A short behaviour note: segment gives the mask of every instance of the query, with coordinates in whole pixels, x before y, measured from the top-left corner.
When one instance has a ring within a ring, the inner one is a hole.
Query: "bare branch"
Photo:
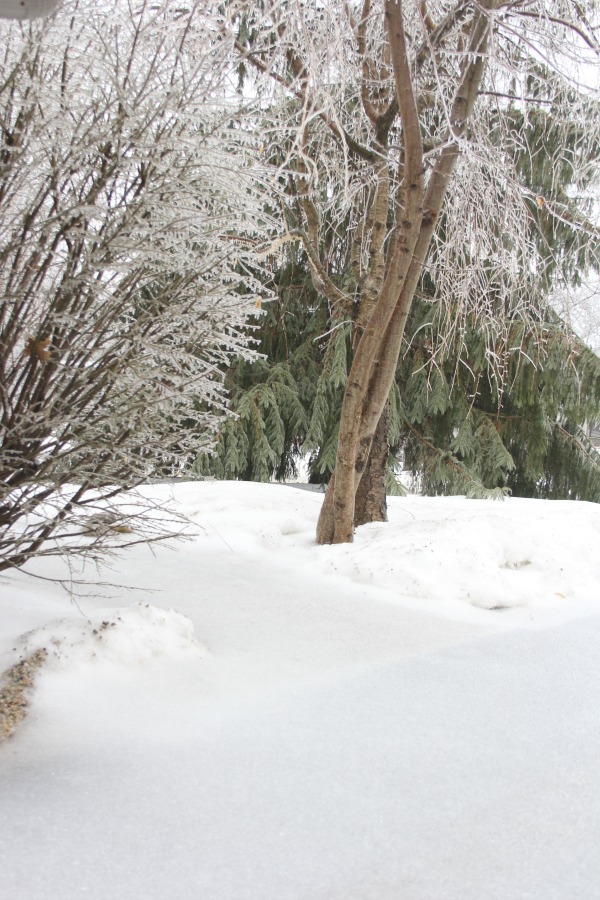
[[[243,324],[255,310],[254,297],[265,292],[258,282],[254,246],[273,234],[273,223],[265,207],[263,189],[269,182],[265,168],[254,161],[255,138],[241,123],[246,104],[231,101],[229,48],[217,40],[202,3],[193,0],[185,15],[145,5],[135,11],[125,3],[110,18],[99,16],[92,0],[66,0],[61,15],[30,29],[6,25],[5,77],[0,92],[0,569],[22,565],[30,556],[75,552],[97,554],[172,528],[164,519],[142,521],[120,507],[121,526],[88,536],[91,505],[110,511],[122,493],[152,477],[175,474],[213,441],[213,433],[227,409],[222,375],[233,355],[249,355]]]

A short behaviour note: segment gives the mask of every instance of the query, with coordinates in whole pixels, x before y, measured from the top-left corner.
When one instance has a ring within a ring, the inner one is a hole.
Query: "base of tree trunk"
[[[326,491],[318,521],[316,538],[318,544],[341,543],[351,542],[353,538],[353,530],[360,525],[372,522],[387,522],[387,505],[386,492],[387,476],[389,404],[386,404],[375,433],[366,466],[355,495],[354,512],[351,529],[347,531],[336,527],[335,508],[335,471],[333,472]]]
[[[386,404],[375,433],[366,467],[358,487],[355,503],[354,523],[355,527],[372,522],[387,522],[387,501],[386,494],[387,472],[387,462],[389,450],[388,437],[389,404]]]

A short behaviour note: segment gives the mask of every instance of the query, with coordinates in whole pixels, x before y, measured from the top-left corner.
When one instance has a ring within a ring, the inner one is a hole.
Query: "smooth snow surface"
[[[0,579],[0,670],[42,645],[50,655],[38,679],[29,718],[19,732],[0,746],[0,900],[548,900],[600,900],[600,507],[590,504],[510,500],[503,503],[410,497],[390,500],[390,523],[360,528],[353,546],[315,547],[313,537],[321,495],[284,486],[231,483],[199,483],[146,489],[172,501],[193,522],[194,538],[174,549],[133,547],[101,578],[123,587],[78,586],[76,604],[55,584],[17,574]],[[58,560],[31,567],[46,577],[65,577],[66,569]]]

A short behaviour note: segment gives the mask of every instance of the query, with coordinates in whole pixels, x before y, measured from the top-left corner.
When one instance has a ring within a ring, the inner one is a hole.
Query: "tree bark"
[[[335,470],[327,489],[317,527],[317,543],[352,542],[355,523],[356,499],[367,465],[372,445],[393,381],[405,326],[443,201],[460,152],[459,144],[474,106],[484,69],[484,55],[492,20],[489,13],[496,6],[496,0],[482,0],[473,17],[468,49],[449,117],[447,138],[425,186],[423,148],[411,67],[408,57],[401,0],[385,0],[385,15],[404,142],[400,199],[396,226],[391,236],[385,277],[375,306],[357,346],[343,399]]]
[[[392,236],[386,274],[376,305],[357,346],[343,399],[335,471],[327,490],[317,528],[317,543],[345,543],[353,540],[356,492],[367,463],[373,437],[389,394],[397,360],[393,347],[385,339],[389,333],[396,334],[397,326],[392,323],[420,234],[423,214],[424,181],[423,148],[405,36],[401,0],[386,0],[385,13],[404,140],[402,188],[398,223]]]
[[[356,495],[354,521],[355,527],[372,522],[387,522],[387,500],[386,496],[387,478],[387,462],[389,451],[388,435],[389,401],[385,407],[375,432],[371,445],[370,451],[365,469],[359,483]]]

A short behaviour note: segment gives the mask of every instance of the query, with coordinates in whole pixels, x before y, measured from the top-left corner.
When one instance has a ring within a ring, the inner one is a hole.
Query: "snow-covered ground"
[[[409,497],[390,500],[390,524],[362,527],[352,546],[316,547],[312,541],[321,495],[287,486],[234,483],[199,483],[147,488],[155,495],[169,495],[194,525],[194,539],[171,548],[131,547],[100,579],[113,585],[78,586],[76,603],[56,584],[17,573],[0,577],[0,671],[40,646],[48,651],[24,726],[0,746],[0,897],[4,900],[526,900],[596,900],[600,895],[600,507],[591,504],[513,500],[495,502]],[[57,559],[32,568],[45,577],[65,577],[67,567]]]

